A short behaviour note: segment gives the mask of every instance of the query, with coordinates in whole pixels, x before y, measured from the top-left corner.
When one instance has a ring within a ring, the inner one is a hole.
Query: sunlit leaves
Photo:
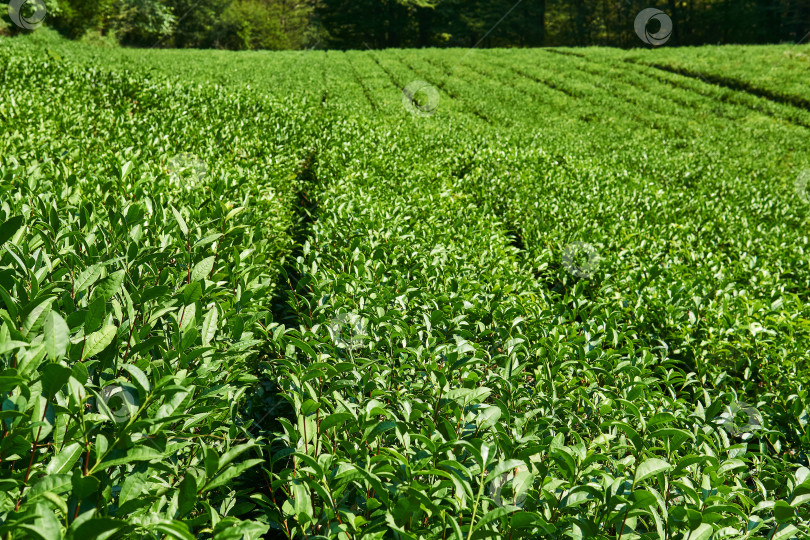
[[[295,76],[262,89],[211,86],[209,64],[143,54],[144,62],[198,74],[201,83],[111,72],[110,63],[49,63],[0,51],[9,89],[0,108],[17,99],[38,104],[37,114],[13,114],[19,130],[4,139],[0,242],[1,468],[8,507],[21,506],[13,526],[74,535],[259,537],[269,531],[291,537],[547,538],[707,538],[713,534],[798,538],[806,531],[810,496],[802,451],[808,419],[802,371],[810,327],[803,297],[807,287],[803,219],[780,192],[783,168],[802,160],[800,129],[783,122],[736,131],[704,113],[711,106],[743,118],[750,109],[677,86],[685,81],[605,61],[539,51],[485,51],[487,61],[471,62],[451,51],[321,54],[316,62],[295,60]],[[413,69],[442,84],[443,99],[433,123],[403,119],[396,83],[408,81]],[[566,244],[582,241],[599,245],[599,264],[588,280],[569,273],[560,259]],[[191,183],[165,169],[172,156],[193,152],[208,164],[206,179]],[[730,429],[747,421],[732,411],[752,393],[762,414],[761,430]],[[251,66],[286,66],[283,54],[238,58]],[[790,142],[791,160],[776,160],[775,140]],[[735,143],[741,132],[755,135],[756,147]],[[59,99],[39,99],[59,87]]]
[[[0,224],[0,245],[4,244],[7,241],[20,229],[24,222],[24,217],[19,215],[8,218],[4,223]]]
[[[99,353],[111,344],[116,335],[118,329],[113,325],[106,325],[101,329],[85,337],[82,346],[82,360],[89,358]]]
[[[48,355],[51,360],[56,360],[62,357],[66,353],[69,342],[69,329],[65,321],[59,313],[52,311],[46,316],[44,327],[44,341]]]
[[[270,321],[278,264],[291,248],[289,206],[295,199],[295,185],[289,183],[302,144],[290,144],[291,133],[305,131],[298,123],[300,115],[265,103],[261,116],[242,114],[243,103],[210,89],[152,83],[150,79],[67,63],[54,70],[14,61],[2,50],[4,74],[14,81],[5,97],[63,89],[65,94],[42,107],[34,125],[17,125],[32,137],[4,139],[3,180],[0,184],[0,346],[3,438],[0,442],[0,468],[8,483],[6,503],[21,510],[2,526],[17,535],[36,530],[38,535],[101,537],[113,533],[140,538],[151,534],[185,538],[218,521],[217,535],[238,531],[254,539],[266,533],[269,526],[247,513],[253,506],[240,487],[246,475],[265,461],[258,446],[236,443],[257,436],[247,432],[248,392],[260,383],[254,371],[264,343],[254,337]],[[193,189],[177,189],[161,169],[166,157],[187,151],[186,145],[199,145],[207,160],[226,171]],[[264,159],[243,163],[207,143],[215,139],[232,149],[246,141],[256,155],[278,155],[279,141],[265,135],[266,121],[279,123],[278,133],[287,149],[275,171]],[[211,124],[222,119],[227,108],[225,129],[211,139],[195,128],[204,119],[173,113],[183,109],[207,110]],[[155,116],[141,109],[131,117],[132,105],[154,98],[170,107]],[[208,456],[230,456],[206,478]],[[218,269],[216,253],[234,254],[234,258]],[[71,132],[62,138],[52,138],[63,127]],[[44,158],[27,164],[31,151]]]
[[[671,470],[672,466],[664,460],[657,458],[648,458],[641,463],[637,468],[635,473],[634,482],[636,486],[648,478],[655,475]]]
[[[199,262],[193,267],[191,275],[191,280],[195,282],[203,279],[209,275],[213,269],[215,259],[214,255],[206,258]]]

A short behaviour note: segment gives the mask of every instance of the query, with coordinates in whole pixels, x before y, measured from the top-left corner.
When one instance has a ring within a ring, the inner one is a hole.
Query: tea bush
[[[109,50],[17,40],[0,46],[3,117],[0,252],[2,436],[0,440],[1,532],[9,537],[414,538],[802,538],[808,536],[810,477],[806,455],[808,330],[807,195],[800,190],[807,161],[807,113],[792,102],[748,91],[760,82],[756,66],[716,72],[751,85],[710,83],[660,65],[716,65],[702,57],[729,53],[724,48],[630,53],[605,49],[255,53]],[[780,47],[745,47],[762,63],[773,57],[776,72],[796,69]],[[401,89],[416,79],[434,87],[426,103],[409,104]]]

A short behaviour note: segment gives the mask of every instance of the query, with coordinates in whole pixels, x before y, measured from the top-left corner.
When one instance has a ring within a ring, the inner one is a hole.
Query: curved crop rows
[[[194,538],[762,538],[786,540],[810,535],[806,373],[810,350],[807,113],[791,105],[651,66],[704,64],[703,49],[639,53],[605,50],[412,50],[230,54],[195,51],[111,51],[19,40],[0,45],[0,117],[7,129],[0,138],[0,427],[0,533],[9,537]],[[783,48],[749,47],[762,63]],[[733,65],[717,77],[747,77]],[[752,67],[751,84],[763,84]]]

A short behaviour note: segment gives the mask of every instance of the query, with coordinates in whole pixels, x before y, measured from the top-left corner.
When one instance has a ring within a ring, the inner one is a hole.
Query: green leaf
[[[27,495],[30,500],[35,498],[48,492],[58,493],[62,493],[69,490],[71,486],[71,474],[56,474],[48,473],[33,485]]]
[[[785,523],[791,521],[795,518],[795,508],[786,502],[781,500],[775,502],[773,509],[774,518],[776,519],[777,523]]]
[[[10,492],[14,490],[18,490],[22,482],[11,479],[2,479],[0,482],[0,493],[6,493]]]
[[[44,328],[44,342],[49,359],[53,360],[57,360],[66,354],[69,341],[69,329],[65,321],[58,312],[52,311],[45,317]]]
[[[218,470],[222,469],[229,465],[234,459],[243,453],[257,446],[253,443],[246,443],[248,444],[239,445],[234,447],[230,449],[221,456],[218,460]]]
[[[344,412],[345,413],[335,413],[328,416],[324,418],[321,422],[320,427],[321,431],[325,431],[331,428],[344,423],[355,418],[352,414]]]
[[[690,532],[686,535],[685,540],[708,540],[710,539],[714,531],[712,526],[705,523],[700,525],[695,529]]]
[[[45,396],[49,401],[53,399],[57,392],[65,385],[72,374],[71,368],[54,363],[50,363],[45,366],[42,372],[42,380],[43,392]]]
[[[123,283],[125,276],[125,270],[119,270],[107,276],[95,287],[90,300],[92,302],[99,299],[105,302],[109,301],[118,291]]]
[[[547,535],[554,533],[555,528],[547,522],[536,512],[518,511],[511,517],[511,528],[524,528],[539,527]]]
[[[730,459],[721,464],[717,470],[717,474],[721,475],[729,471],[737,469],[747,469],[746,463],[739,459]]]
[[[128,501],[133,500],[140,496],[147,487],[147,486],[140,474],[127,475],[121,485],[121,490],[119,494],[119,507]]]
[[[156,299],[161,298],[167,294],[170,288],[161,285],[161,286],[150,287],[144,291],[139,300],[140,302],[145,304],[147,302]]]
[[[190,325],[184,325],[184,333],[183,333],[179,350],[184,351],[192,345],[196,340],[200,336],[196,326]],[[192,319],[189,319],[189,322],[192,322]]]
[[[487,473],[484,482],[485,485],[497,479],[504,474],[512,471],[515,469],[521,468],[526,469],[526,464],[521,460],[512,459],[497,463],[493,469]]]
[[[79,458],[84,448],[83,445],[77,442],[74,442],[67,445],[52,458],[45,469],[46,474],[53,475],[67,473],[71,469],[73,465]]]
[[[209,483],[203,488],[203,492],[210,491],[210,490],[226,484],[246,470],[259,464],[265,463],[265,459],[251,459],[230,466],[226,468],[221,472]]]
[[[129,372],[133,379],[144,392],[148,394],[151,388],[149,379],[145,373],[139,368],[133,364],[122,364],[120,368],[128,372]]]
[[[54,513],[43,501],[37,501],[34,506],[36,518],[32,524],[21,524],[17,532],[26,531],[28,535],[15,534],[15,537],[34,538],[44,540],[58,540],[62,538],[61,531],[61,525]]]
[[[486,513],[476,525],[472,531],[476,531],[491,521],[502,518],[521,509],[516,506],[505,506],[503,507],[498,507]]]
[[[16,319],[18,308],[14,300],[5,288],[0,284],[0,298],[6,306],[8,313],[12,319]]]
[[[203,461],[207,479],[210,481],[215,475],[219,467],[219,457],[214,449],[210,448],[205,448],[204,453],[204,457]]]
[[[160,522],[153,525],[154,530],[162,533],[169,537],[179,540],[195,540],[195,536],[191,534],[186,524],[181,521],[163,521],[165,522]]]
[[[4,355],[21,348],[27,347],[29,344],[23,341],[18,341],[12,340],[0,344],[0,355]]]
[[[132,161],[127,161],[120,166],[119,173],[119,180],[123,182],[129,174],[131,172],[133,164]]]
[[[208,346],[211,342],[216,334],[218,321],[218,311],[216,307],[212,307],[204,317],[202,329],[202,342],[203,346]]]
[[[85,270],[75,279],[73,289],[75,295],[89,288],[100,277],[103,266],[100,264],[95,264],[85,269]]]
[[[89,335],[85,339],[84,348],[82,354],[82,361],[93,356],[104,350],[112,342],[116,335],[118,328],[112,325],[108,325],[100,330]]]
[[[0,246],[10,239],[24,223],[24,219],[22,215],[18,215],[10,218],[0,225]]]
[[[314,360],[317,360],[317,356],[314,350],[306,343],[297,338],[291,337],[290,336],[289,340],[294,346],[304,352]]]
[[[99,329],[106,318],[106,301],[102,298],[98,298],[91,302],[90,304],[85,318],[84,327],[85,332],[90,333]]]
[[[778,530],[773,534],[768,536],[769,540],[785,540],[795,538],[800,538],[803,536],[800,535],[801,531],[794,525],[788,525],[784,526],[780,525]]]
[[[202,287],[199,281],[193,281],[186,285],[183,290],[183,295],[184,305],[188,305],[195,302],[201,298],[203,293]]]
[[[478,415],[477,420],[481,422],[479,427],[482,431],[490,428],[497,424],[502,415],[502,411],[500,407],[494,406],[490,406],[483,409]]]
[[[63,515],[68,515],[67,499],[51,491],[47,491],[43,493],[42,492],[41,497],[45,499],[50,503]],[[69,482],[65,489],[65,490],[69,489],[70,485]],[[61,526],[60,528],[60,534],[61,532]]]
[[[637,489],[631,493],[630,497],[633,502],[632,506],[634,509],[639,508],[647,508],[657,503],[656,497],[648,491],[641,489]]]
[[[180,309],[180,318],[178,322],[178,326],[181,332],[184,333],[191,327],[195,326],[197,324],[196,317],[196,304],[192,303]]]
[[[181,517],[186,515],[195,507],[197,500],[197,486],[196,479],[194,476],[187,472],[178,487],[178,513]]]
[[[197,263],[192,270],[191,277],[192,282],[201,280],[208,276],[212,271],[214,266],[215,256],[210,256]]]
[[[672,469],[672,465],[662,459],[656,458],[649,458],[643,462],[637,467],[634,481],[634,485],[638,485],[639,483],[652,476],[661,473],[666,472]]]
[[[28,337],[29,333],[34,330],[37,330],[44,321],[49,310],[55,298],[51,297],[47,297],[41,299],[27,314],[23,322],[21,329],[23,336]]]
[[[173,213],[177,223],[179,226],[184,236],[188,235],[189,231],[188,227],[185,221],[179,211],[172,206],[171,209],[172,213]]]
[[[309,516],[313,515],[312,500],[310,491],[304,482],[300,480],[293,480],[291,488],[296,515],[302,515]]]
[[[94,466],[92,470],[104,470],[110,467],[122,465],[138,461],[147,461],[160,460],[164,458],[164,454],[150,447],[134,447],[129,449],[124,456],[117,457],[108,459],[101,463]]]
[[[364,439],[366,441],[372,441],[378,436],[385,432],[395,428],[397,423],[393,421],[384,421],[376,424],[372,430],[368,434]]]
[[[194,247],[203,247],[207,245],[212,243],[222,237],[224,235],[221,233],[217,233],[206,236],[195,243]]]
[[[84,522],[74,530],[74,538],[78,539],[91,538],[96,539],[108,537],[110,533],[118,530],[127,526],[127,522],[123,520],[105,517],[96,517]]]

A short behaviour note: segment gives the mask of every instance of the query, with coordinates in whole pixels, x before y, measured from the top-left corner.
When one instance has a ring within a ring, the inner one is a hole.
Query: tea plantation
[[[104,49],[31,36],[0,41],[0,533],[5,538],[209,538],[476,539],[480,538],[785,539],[810,537],[810,239],[810,47],[738,46],[644,50],[562,49],[245,52]]]

